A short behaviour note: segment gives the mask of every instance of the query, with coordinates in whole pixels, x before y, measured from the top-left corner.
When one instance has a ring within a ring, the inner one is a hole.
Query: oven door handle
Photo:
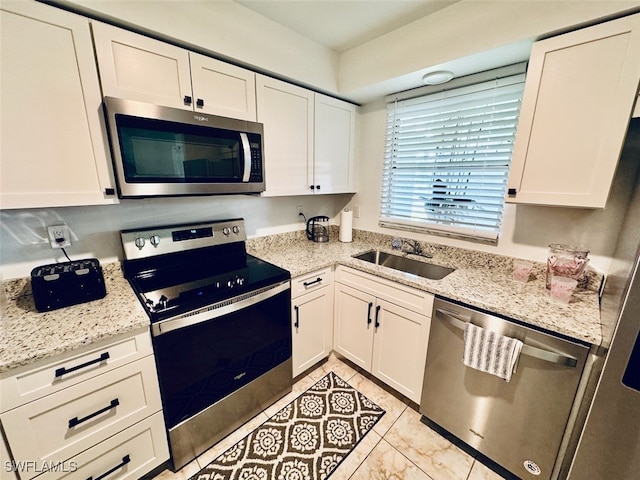
[[[277,295],[290,289],[290,281],[287,280],[280,283],[267,287],[239,295],[235,297],[218,302],[184,314],[169,318],[156,323],[152,323],[151,328],[152,336],[156,337],[166,333],[227,315],[249,307]]]
[[[578,359],[572,356],[559,353],[542,348],[535,347],[524,343],[521,350],[521,354],[533,357],[552,363],[574,368],[577,367]],[[439,316],[447,321],[454,327],[464,331],[465,329],[466,323],[470,323],[471,319],[469,316],[462,315],[443,309],[436,309],[436,316]]]
[[[244,160],[244,166],[242,182],[245,183],[249,182],[251,171],[251,152],[250,145],[247,134],[241,131],[240,136]]]

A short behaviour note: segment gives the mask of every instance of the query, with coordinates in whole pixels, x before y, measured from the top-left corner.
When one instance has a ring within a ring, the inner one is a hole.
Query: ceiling
[[[339,53],[376,38],[455,3],[460,0],[234,0],[239,4]]]
[[[384,35],[463,0],[232,0],[237,3],[340,54],[369,41]],[[350,91],[340,93],[351,101],[365,103],[392,93],[411,89],[422,85],[422,78],[425,73],[436,70],[450,70],[457,77],[523,61],[528,57],[532,41],[525,41],[500,47],[473,55],[430,66],[423,69]]]

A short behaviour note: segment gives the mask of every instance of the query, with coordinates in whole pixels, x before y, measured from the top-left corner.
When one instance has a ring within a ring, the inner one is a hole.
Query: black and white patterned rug
[[[373,427],[386,412],[332,372],[324,377],[267,421],[229,449],[189,480],[325,480],[357,444]]]

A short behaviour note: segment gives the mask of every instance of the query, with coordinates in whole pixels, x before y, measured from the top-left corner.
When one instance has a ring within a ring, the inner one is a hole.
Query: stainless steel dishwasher
[[[557,477],[562,448],[566,443],[565,435],[589,350],[589,346],[541,332],[498,317],[440,299],[435,300],[429,341],[420,412],[428,419],[519,478],[550,479]],[[496,333],[521,340],[524,344],[514,373],[509,382],[495,376],[463,365],[464,331],[467,321]]]

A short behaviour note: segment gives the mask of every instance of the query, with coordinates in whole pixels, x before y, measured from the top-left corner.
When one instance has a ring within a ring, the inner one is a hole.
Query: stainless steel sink
[[[390,253],[374,250],[357,255],[354,255],[354,258],[366,261],[374,264],[383,266],[429,279],[435,280],[439,280],[451,273],[456,269],[441,266]]]

